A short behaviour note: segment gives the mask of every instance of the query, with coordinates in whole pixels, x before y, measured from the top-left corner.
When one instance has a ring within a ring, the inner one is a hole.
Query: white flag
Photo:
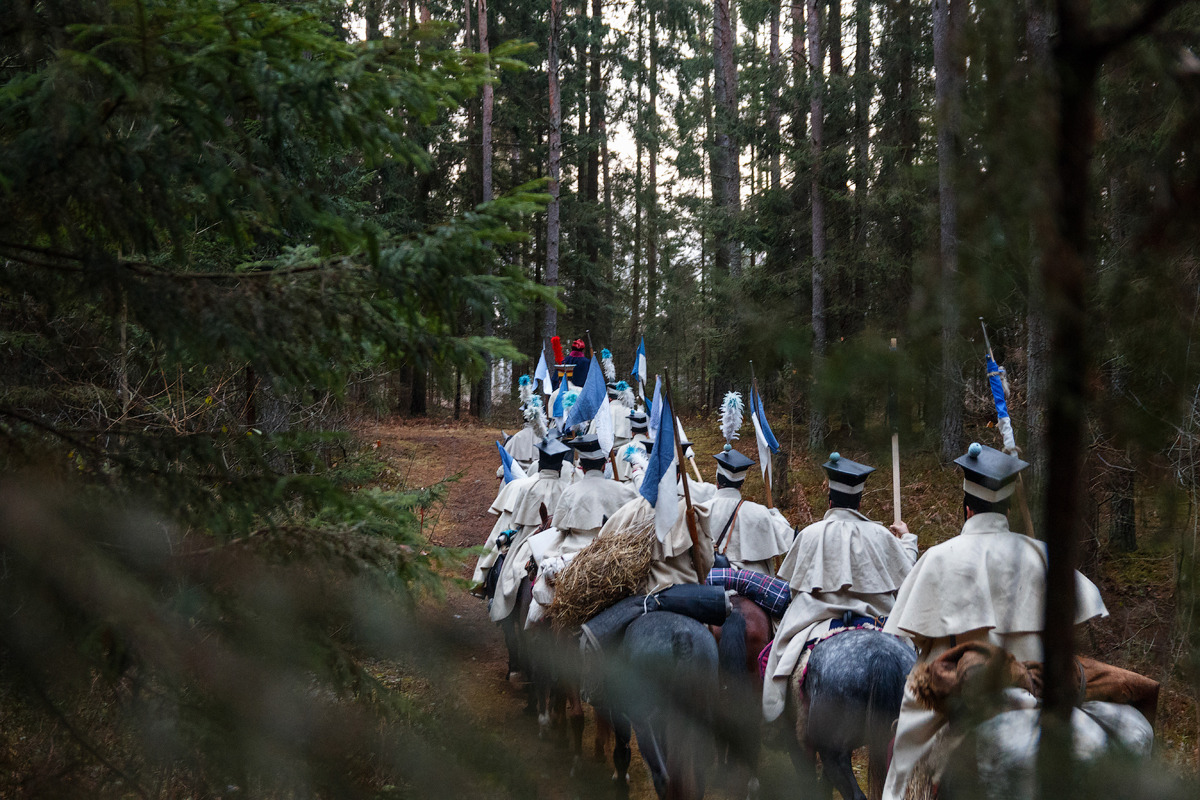
[[[771,451],[761,427],[757,414],[752,414],[751,417],[755,431],[759,457],[760,466],[763,476],[764,482],[771,484],[772,480]]]
[[[611,453],[614,445],[615,438],[610,404],[610,400],[606,395],[594,420],[594,431],[598,438],[598,443],[601,449],[607,454]]]

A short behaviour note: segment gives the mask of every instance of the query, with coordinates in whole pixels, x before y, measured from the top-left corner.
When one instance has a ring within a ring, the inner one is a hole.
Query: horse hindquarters
[[[808,708],[798,734],[804,743],[821,752],[828,769],[830,760],[840,765],[858,746],[869,746],[870,785],[872,798],[881,795],[886,768],[886,752],[892,724],[898,716],[906,677],[915,660],[915,652],[898,638],[878,631],[863,629],[838,634],[817,644],[811,654],[803,690]],[[831,774],[844,796],[843,786],[857,798],[862,794],[848,769],[835,768]]]
[[[691,618],[669,612],[660,611],[644,615],[630,624],[625,633],[622,648],[626,668],[615,688],[620,707],[631,719],[638,734],[639,745],[650,768],[660,797],[698,798],[703,795],[707,766],[713,755],[712,704],[718,690],[718,656],[716,643],[706,627]]]

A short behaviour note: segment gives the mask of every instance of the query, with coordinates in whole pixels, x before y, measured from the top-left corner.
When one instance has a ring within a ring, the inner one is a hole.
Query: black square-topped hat
[[[1009,497],[1015,489],[1015,482],[1020,471],[1027,467],[1028,463],[1016,457],[994,448],[976,443],[972,443],[965,454],[953,462],[963,468],[965,492],[988,502],[995,502]]]
[[[578,436],[569,442],[570,447],[573,448],[581,459],[594,460],[604,460],[609,456],[600,445],[597,434],[586,434],[588,435]]]
[[[746,470],[756,462],[735,449],[727,443],[723,451],[713,456],[719,465],[717,469],[718,474],[723,475],[728,479],[736,481],[744,479]]]
[[[541,440],[536,446],[539,452],[538,462],[540,469],[560,469],[564,458],[568,453],[572,452],[570,447],[562,443],[559,439],[547,437]]]
[[[636,432],[647,432],[649,423],[648,415],[643,411],[637,409],[630,411],[629,416],[632,430]]]
[[[875,468],[844,458],[836,451],[831,453],[828,461],[822,465],[827,475],[830,491],[840,492],[844,494],[860,494],[863,490],[863,485],[867,477],[874,472]]]

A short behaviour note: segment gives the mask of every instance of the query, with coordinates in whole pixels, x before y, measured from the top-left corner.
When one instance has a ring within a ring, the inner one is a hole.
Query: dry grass
[[[581,625],[614,603],[633,594],[644,581],[649,571],[654,535],[653,518],[647,524],[635,529],[598,537],[580,551],[558,578],[554,600],[548,613],[558,627],[571,628]]]

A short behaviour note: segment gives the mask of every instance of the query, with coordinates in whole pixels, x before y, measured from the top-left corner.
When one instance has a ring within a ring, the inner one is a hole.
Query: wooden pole
[[[1025,535],[1035,537],[1031,514],[1029,509],[1022,474],[1017,474],[1017,489],[1016,494],[1025,529]],[[986,352],[994,363],[995,359],[987,333],[983,317],[979,317],[984,336]],[[1007,401],[1009,393],[1008,380],[1002,376],[1002,387]],[[991,392],[989,379],[988,391]],[[1015,457],[1018,453],[1009,453]]]
[[[888,407],[892,430],[892,466],[893,488],[893,513],[894,523],[900,523],[902,519],[901,512],[900,485],[900,457],[899,452],[897,400],[893,381],[890,381]],[[890,351],[895,355],[897,348],[897,338],[890,338]],[[892,372],[895,372],[895,360],[893,356]]]
[[[699,541],[695,511],[690,498],[690,490],[686,474],[681,469],[679,473],[682,480],[685,503],[685,519],[692,545],[691,552],[691,560],[699,584],[704,584],[707,576],[704,572],[699,551]],[[673,427],[674,411],[668,370],[664,368],[664,401],[671,410]],[[677,427],[673,432],[677,453],[677,464],[683,464],[685,459],[682,444],[682,440],[678,435]]]

